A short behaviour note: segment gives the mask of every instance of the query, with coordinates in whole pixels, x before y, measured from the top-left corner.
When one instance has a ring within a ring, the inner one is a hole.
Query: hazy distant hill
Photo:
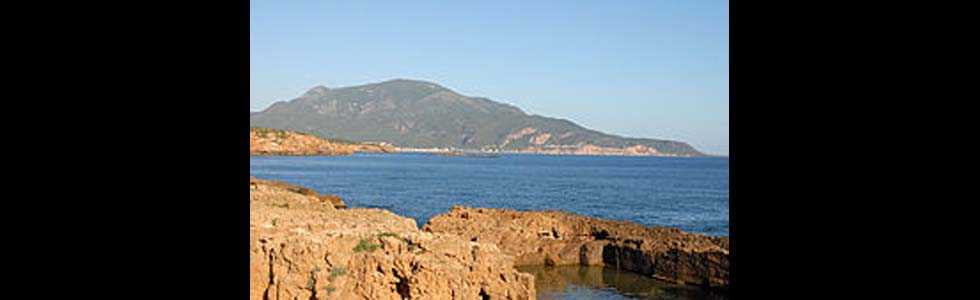
[[[300,97],[287,102],[279,101],[263,111],[250,113],[250,126],[276,128],[304,132],[324,137],[360,141],[387,142],[400,147],[423,148],[449,148],[491,151],[506,151],[536,153],[660,155],[699,156],[703,154],[684,142],[615,136],[584,128],[570,121],[527,114],[517,107],[482,98],[464,96],[434,83],[401,79],[366,85],[333,89],[317,86]]]

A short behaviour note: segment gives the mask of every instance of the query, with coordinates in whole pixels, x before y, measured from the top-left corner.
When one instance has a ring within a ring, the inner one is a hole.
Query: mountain
[[[705,155],[684,142],[641,138],[630,138],[612,135],[585,128],[567,120],[527,114],[517,107],[478,97],[467,97],[434,83],[414,80],[397,79],[374,84],[332,89],[322,86],[316,86],[295,100],[277,102],[263,111],[250,113],[250,126],[282,129],[303,132],[323,137],[360,141],[385,142],[401,147],[414,148],[447,148],[496,152],[576,154],[701,156]]]

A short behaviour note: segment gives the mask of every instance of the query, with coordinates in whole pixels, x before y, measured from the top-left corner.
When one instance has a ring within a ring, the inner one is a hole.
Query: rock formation
[[[301,203],[302,201],[296,199],[307,199],[294,195],[284,194],[273,192],[279,189],[298,194],[304,196],[315,197],[322,203],[329,203],[335,208],[340,209],[347,208],[341,197],[334,195],[321,195],[312,189],[292,185],[282,181],[264,180],[258,179],[253,176],[250,179],[250,190],[256,192],[254,197],[263,197],[267,193],[271,193],[272,197],[279,196],[286,196],[294,201],[283,201],[283,205],[287,205]],[[260,185],[267,187],[274,187],[278,189],[263,189],[256,191]]]
[[[729,253],[727,237],[711,237],[694,234],[667,227],[650,227],[628,222],[621,222],[583,216],[560,211],[518,211],[502,209],[466,208],[457,206],[447,213],[433,217],[422,230],[427,232],[454,234],[474,242],[495,244],[504,252],[516,256],[516,265],[567,265],[571,264],[612,266],[669,281],[715,287],[729,287]]]
[[[250,183],[250,299],[303,299],[535,299],[534,276],[514,270],[514,257],[501,252],[494,244],[475,242],[450,234],[421,232],[414,221],[381,209],[339,209],[333,197],[283,183],[251,178]]]
[[[375,144],[332,141],[307,134],[283,130],[260,128],[250,128],[250,155],[348,155],[357,152],[395,152],[396,148]]]

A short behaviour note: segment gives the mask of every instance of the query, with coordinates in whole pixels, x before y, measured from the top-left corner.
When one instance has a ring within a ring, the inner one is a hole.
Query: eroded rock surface
[[[281,205],[297,205],[302,202],[300,199],[306,199],[299,196],[309,196],[318,199],[320,203],[329,203],[335,208],[341,209],[346,208],[346,205],[340,197],[332,194],[318,194],[315,190],[303,187],[292,185],[282,181],[264,180],[258,179],[253,176],[250,179],[250,189],[254,192],[252,197],[268,197],[278,197],[282,197]],[[292,195],[275,192],[280,189],[300,195]],[[264,187],[258,190],[259,185]]]
[[[297,192],[295,187],[275,182],[251,179],[250,187],[250,299],[470,299],[535,299],[534,276],[514,270],[514,257],[503,253],[493,244],[472,242],[454,235],[418,231],[415,221],[381,209],[338,209],[319,195]]]
[[[560,211],[518,211],[502,209],[457,207],[446,213],[433,217],[422,230],[427,232],[455,234],[471,241],[496,244],[503,252],[516,256],[516,265],[566,265],[571,264],[612,266],[674,282],[716,287],[727,287],[729,283],[729,253],[727,237],[712,237],[683,232],[677,229],[665,227],[650,227],[628,222],[621,222],[583,216]]]

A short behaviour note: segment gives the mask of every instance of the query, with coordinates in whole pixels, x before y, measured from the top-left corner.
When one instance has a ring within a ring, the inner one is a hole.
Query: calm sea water
[[[705,289],[694,286],[667,283],[634,273],[606,267],[588,266],[558,266],[554,267],[538,266],[523,266],[517,267],[518,271],[534,274],[538,300],[597,300],[646,299],[650,300],[685,299],[724,300],[729,298],[728,293],[720,290]]]
[[[637,223],[650,226],[662,225],[679,228],[686,231],[716,236],[727,236],[729,228],[729,160],[725,158],[617,157],[605,156],[505,155],[500,158],[443,157],[421,153],[365,154],[345,156],[251,157],[250,174],[259,178],[281,180],[297,185],[312,188],[319,192],[340,195],[350,207],[372,207],[383,208],[416,220],[420,227],[435,215],[447,212],[453,205],[530,210],[558,209],[584,215]]]
[[[342,197],[349,207],[374,207],[388,209],[400,215],[413,218],[421,227],[434,215],[447,212],[453,205],[531,210],[558,209],[580,214],[653,226],[658,225],[675,227],[686,231],[717,236],[728,236],[729,160],[725,158],[612,157],[604,156],[503,155],[499,158],[443,157],[418,153],[360,154],[345,156],[277,157],[251,157],[250,175],[265,179],[280,180]],[[535,273],[539,299],[596,299],[724,299],[728,297],[694,287],[672,285],[633,273],[600,267],[563,266],[555,268],[537,267],[520,267],[522,271]]]

